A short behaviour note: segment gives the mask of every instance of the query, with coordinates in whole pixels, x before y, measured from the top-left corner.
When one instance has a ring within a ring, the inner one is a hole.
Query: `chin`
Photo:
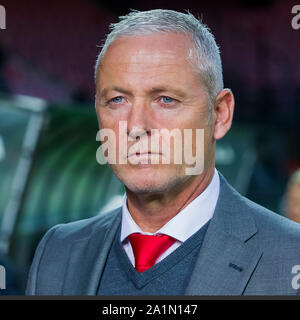
[[[133,193],[138,194],[159,194],[164,193],[170,190],[185,179],[178,174],[177,170],[160,170],[157,168],[154,169],[149,167],[147,168],[122,171],[116,170],[118,168],[112,168],[114,172],[117,177],[125,186],[128,189]]]
[[[131,191],[132,193],[137,194],[160,194],[165,193],[169,189],[167,185],[161,183],[149,182],[142,184],[144,183],[135,183],[127,182],[129,183],[124,183],[127,189]]]

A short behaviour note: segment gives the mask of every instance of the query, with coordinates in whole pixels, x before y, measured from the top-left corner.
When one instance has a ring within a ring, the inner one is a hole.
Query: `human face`
[[[112,170],[128,189],[135,193],[160,193],[178,189],[179,186],[192,179],[198,179],[210,168],[214,168],[214,148],[213,129],[209,107],[209,102],[206,89],[195,72],[195,68],[189,59],[193,53],[191,40],[185,35],[178,33],[161,33],[143,36],[119,38],[110,45],[101,62],[97,75],[96,100],[96,108],[100,128],[112,129],[116,135],[116,147],[118,152],[121,142],[119,138],[119,121],[127,121],[128,131],[126,138],[128,142],[128,149],[134,143],[128,138],[143,133],[139,139],[150,140],[152,129],[179,129],[184,137],[184,129],[193,129],[193,138],[197,129],[204,129],[204,171],[198,176],[188,176],[185,169],[190,165],[184,163],[178,164],[174,163],[174,155],[177,151],[171,143],[171,164],[163,164],[142,163],[134,164],[110,164]],[[152,157],[153,153],[149,152],[143,155],[133,156],[144,160]],[[195,139],[189,142],[195,156],[196,146]],[[165,155],[160,151],[159,157],[163,158]]]
[[[287,213],[289,218],[299,223],[300,223],[300,184],[295,183],[290,186],[287,193]]]

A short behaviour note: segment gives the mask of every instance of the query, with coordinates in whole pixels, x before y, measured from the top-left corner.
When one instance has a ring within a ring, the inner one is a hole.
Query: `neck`
[[[130,190],[126,189],[127,197],[127,203],[128,209],[133,219],[144,232],[149,232],[154,233],[181,211],[192,201],[205,190],[211,181],[214,174],[214,167],[207,170],[199,176],[193,176],[188,180],[179,188],[177,186],[171,191],[155,195],[143,195],[132,193]]]

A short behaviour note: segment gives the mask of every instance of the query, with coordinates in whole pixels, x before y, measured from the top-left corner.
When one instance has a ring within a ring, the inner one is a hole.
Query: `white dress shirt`
[[[158,263],[172,252],[195,233],[212,218],[216,205],[219,194],[220,184],[219,176],[217,171],[215,168],[213,177],[210,183],[204,191],[175,216],[156,232],[154,234],[160,234],[158,233],[169,235],[177,240],[157,259],[156,263]],[[121,234],[120,239],[124,249],[127,254],[129,259],[134,267],[134,254],[130,242],[127,237],[131,234],[137,232],[143,234],[154,235],[148,232],[143,232],[133,219],[127,207],[127,197],[125,192],[123,200]]]

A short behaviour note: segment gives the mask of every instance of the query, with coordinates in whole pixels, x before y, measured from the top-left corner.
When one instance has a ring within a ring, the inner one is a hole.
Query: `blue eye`
[[[123,101],[123,97],[119,96],[114,98],[113,98],[110,100],[114,103],[121,103]]]
[[[168,104],[173,102],[174,100],[174,99],[167,96],[164,96],[161,98],[163,103]]]

